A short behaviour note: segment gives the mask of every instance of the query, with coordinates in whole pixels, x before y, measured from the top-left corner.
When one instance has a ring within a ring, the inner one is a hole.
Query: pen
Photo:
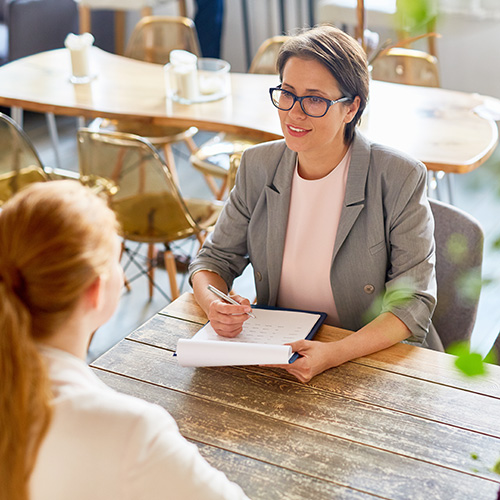
[[[222,292],[218,289],[209,284],[207,287],[207,289],[216,295],[220,298],[234,305],[241,305],[235,300],[226,294]],[[250,312],[245,313],[255,319],[255,315]]]

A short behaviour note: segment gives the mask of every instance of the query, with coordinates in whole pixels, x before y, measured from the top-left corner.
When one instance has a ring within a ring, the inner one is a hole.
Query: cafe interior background
[[[435,40],[441,84],[443,88],[487,95],[500,100],[500,7],[497,0],[439,0],[435,31],[442,35]],[[330,22],[354,34],[356,22],[356,0],[226,0],[221,51],[221,58],[229,62],[233,72],[246,72],[252,58],[260,44],[267,38],[310,24],[311,10],[315,23]],[[497,148],[490,159],[477,169],[466,174],[453,175],[454,204],[477,218],[485,230],[485,245],[482,277],[488,282],[483,285],[475,328],[471,340],[471,349],[484,355],[489,351],[500,329],[500,308],[498,304],[500,288],[500,251],[495,244],[500,235],[500,147]],[[112,320],[97,332],[89,350],[90,362],[168,304],[168,300],[156,292],[149,301],[147,289],[147,278],[143,277],[132,282],[130,291],[124,290],[119,308]],[[374,41],[396,40],[395,0],[365,0],[365,27]],[[200,175],[195,175],[189,161],[189,151],[182,145],[176,145],[174,151],[181,187],[185,195],[204,197],[212,196]],[[64,168],[78,171],[76,144],[77,119],[68,117],[57,117],[61,163]],[[27,112],[24,126],[46,166],[54,163],[54,155],[43,116]],[[247,269],[235,286],[235,291],[250,298],[255,295],[251,270]],[[153,8],[153,15],[178,15],[179,8],[177,0],[165,0]],[[139,10],[126,10],[126,41],[140,18]],[[110,26],[101,46],[109,51],[114,16],[103,17]],[[168,293],[168,281],[165,271],[158,269],[156,279]],[[185,274],[179,272],[178,281],[182,292],[190,290]],[[194,139],[198,145],[210,138],[210,133],[200,131]],[[424,39],[413,44],[412,48],[428,50],[428,41]],[[186,1],[188,15],[194,18],[195,8],[193,0]],[[493,100],[491,111],[496,120],[500,120],[500,111]],[[188,252],[193,247],[189,241],[179,247],[179,252]],[[132,265],[127,273],[136,274]]]

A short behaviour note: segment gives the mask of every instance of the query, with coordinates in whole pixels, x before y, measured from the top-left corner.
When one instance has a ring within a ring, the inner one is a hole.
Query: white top
[[[351,155],[351,147],[341,161],[326,177],[315,180],[306,180],[299,176],[297,164],[293,175],[289,212],[278,297],[278,306],[296,309],[326,312],[328,316],[325,323],[336,326],[340,324],[331,286],[330,272],[336,235],[344,200],[348,171]]]
[[[40,351],[47,360],[55,397],[53,419],[47,435],[42,443],[30,484],[30,500],[91,500],[210,499],[247,499],[240,487],[229,481],[223,473],[213,468],[201,457],[196,446],[186,441],[180,434],[173,418],[162,407],[116,392],[102,383],[83,361],[66,352],[42,346]]]

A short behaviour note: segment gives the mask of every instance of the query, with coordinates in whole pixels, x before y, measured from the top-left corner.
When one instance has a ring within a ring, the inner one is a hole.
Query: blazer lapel
[[[363,208],[364,208],[365,192],[370,159],[370,143],[357,131],[354,140],[352,150],[344,201],[344,205],[342,210],[336,237],[332,259],[332,263],[338,252]]]
[[[292,178],[296,161],[296,153],[286,148],[282,156],[279,163],[272,183],[265,187],[265,191],[267,206],[267,269],[269,277],[269,304],[274,305],[277,300],[277,295],[279,286],[288,218],[291,190]]]

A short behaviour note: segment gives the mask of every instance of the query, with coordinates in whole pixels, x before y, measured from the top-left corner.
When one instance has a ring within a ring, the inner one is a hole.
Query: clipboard
[[[327,313],[265,306],[253,306],[252,310],[256,317],[248,319],[243,326],[243,330],[237,337],[231,338],[222,337],[216,334],[208,321],[191,339],[179,339],[176,354],[180,366],[214,366],[282,364],[292,363],[299,357],[298,353],[293,353],[290,346],[284,344],[303,339],[312,340],[327,317]]]

